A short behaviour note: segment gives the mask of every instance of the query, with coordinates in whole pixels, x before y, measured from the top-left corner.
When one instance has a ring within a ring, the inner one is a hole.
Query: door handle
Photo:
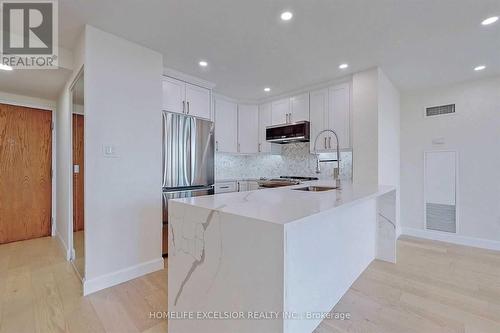
[[[328,140],[329,149],[331,149],[331,137],[329,137]]]
[[[258,146],[258,152],[261,152],[261,143],[259,143]]]
[[[285,114],[286,120],[286,122],[284,123],[288,124],[288,113]]]
[[[191,102],[187,101],[187,114],[191,113],[190,112],[190,103]]]
[[[219,151],[219,145],[217,140],[216,143],[216,151]]]
[[[182,113],[185,113],[185,101],[182,101]]]
[[[327,149],[327,138],[325,135],[324,140],[324,148]]]

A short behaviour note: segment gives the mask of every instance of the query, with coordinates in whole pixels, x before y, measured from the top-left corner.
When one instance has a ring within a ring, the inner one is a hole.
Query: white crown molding
[[[352,82],[353,73],[343,77],[331,80],[324,81],[305,86],[276,95],[271,96],[261,99],[257,101],[258,104],[262,104],[270,102],[284,98],[290,97],[301,94],[316,90],[322,89],[327,87],[344,83],[348,83]]]
[[[184,81],[193,84],[209,89],[213,89],[216,85],[215,83],[201,79],[191,75],[183,73],[174,69],[169,68],[165,67],[163,70],[163,74],[170,77]]]

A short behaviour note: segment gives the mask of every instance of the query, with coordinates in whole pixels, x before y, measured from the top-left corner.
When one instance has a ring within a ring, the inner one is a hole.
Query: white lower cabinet
[[[259,186],[257,181],[249,180],[241,180],[243,181],[238,181],[238,190],[239,192],[250,191],[259,189]]]
[[[236,181],[230,181],[228,182],[220,182],[215,184],[215,193],[224,193],[237,192],[238,190],[238,185]]]
[[[314,145],[317,135],[322,131],[326,129],[331,129],[335,131],[338,137],[340,149],[345,150],[351,149],[350,134],[350,87],[347,83],[315,91],[310,93],[310,128],[311,130],[310,151],[314,153]],[[326,132],[318,137],[316,145],[316,152],[334,152],[336,149],[335,135],[330,132]]]

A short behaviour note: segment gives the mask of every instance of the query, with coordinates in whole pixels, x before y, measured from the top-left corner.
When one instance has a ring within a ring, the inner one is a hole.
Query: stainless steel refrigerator
[[[214,145],[214,126],[213,122],[196,118],[182,114],[163,112],[163,254],[167,255],[168,215],[168,200],[172,199],[214,194],[214,156],[215,152]]]

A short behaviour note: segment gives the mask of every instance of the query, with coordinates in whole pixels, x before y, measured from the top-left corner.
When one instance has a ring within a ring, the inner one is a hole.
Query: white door
[[[215,109],[215,129],[216,151],[220,152],[237,153],[237,137],[238,133],[237,129],[238,123],[238,117],[237,104],[219,98],[214,101]]]
[[[258,153],[258,128],[259,124],[258,119],[258,105],[238,105],[238,152],[248,154]]]
[[[350,144],[350,89],[348,84],[343,84],[337,86],[331,87],[329,93],[330,98],[329,103],[329,112],[328,127],[334,129],[338,136],[341,149],[346,149],[351,147]],[[329,140],[329,148],[335,149],[335,139],[331,133]]]
[[[271,143],[266,142],[266,127],[272,125],[271,114],[271,103],[267,103],[259,106],[259,126],[258,130],[259,144],[259,152],[266,153],[271,153]]]
[[[193,116],[207,119],[211,119],[210,110],[210,90],[205,88],[190,84],[186,82],[186,113]]]
[[[317,136],[322,130],[326,129],[326,125],[328,122],[328,104],[329,100],[328,89],[321,89],[323,90],[314,91],[310,93],[310,149],[311,153],[314,153],[314,149],[315,140]],[[329,134],[324,132],[317,140],[316,147],[316,151],[323,151],[327,150],[327,142]]]
[[[284,99],[272,102],[272,125],[286,124],[288,119],[288,115],[290,112],[290,100],[291,99],[288,98]]]
[[[184,113],[186,105],[185,104],[185,82],[181,81],[168,77],[163,77],[162,82],[163,110],[171,112]]]
[[[310,116],[309,111],[309,92],[301,95],[295,96],[290,99],[291,111],[290,109],[289,122],[309,121]]]

